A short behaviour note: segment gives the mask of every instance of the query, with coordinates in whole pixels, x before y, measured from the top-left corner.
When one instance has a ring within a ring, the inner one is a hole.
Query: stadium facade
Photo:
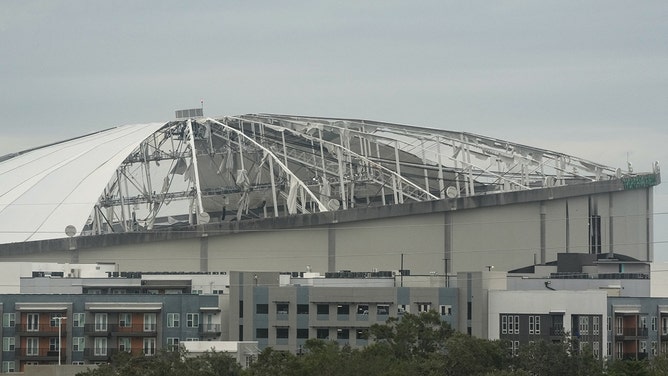
[[[175,121],[118,127],[58,143],[0,157],[0,261],[42,261],[79,263],[116,262],[123,271],[298,270],[409,270],[415,274],[454,275],[458,272],[491,269],[503,271],[555,261],[558,253],[616,254],[647,262],[653,259],[653,187],[661,182],[658,162],[647,172],[624,171],[554,151],[473,134],[364,120],[261,114],[208,118],[193,114]]]

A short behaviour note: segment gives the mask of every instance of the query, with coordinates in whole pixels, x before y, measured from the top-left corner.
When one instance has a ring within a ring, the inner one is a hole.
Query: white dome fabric
[[[69,224],[81,231],[104,189],[121,163],[139,146],[142,141],[165,125],[165,123],[150,123],[124,126],[110,129],[67,141],[35,149],[0,162],[0,244],[5,243],[61,238],[65,237],[65,229]]]

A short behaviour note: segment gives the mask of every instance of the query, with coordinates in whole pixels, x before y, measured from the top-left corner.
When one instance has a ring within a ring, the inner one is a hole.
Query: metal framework
[[[582,183],[622,177],[620,170],[564,154],[474,134],[355,119],[337,119],[269,114],[250,114],[216,119],[200,117],[169,122],[146,140],[119,167],[94,209],[84,234],[143,231],[169,226],[273,217],[420,201],[437,200]]]

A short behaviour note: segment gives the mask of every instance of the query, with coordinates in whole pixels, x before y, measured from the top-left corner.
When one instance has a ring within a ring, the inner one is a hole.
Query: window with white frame
[[[173,351],[174,351],[178,350],[179,346],[179,338],[177,337],[169,337],[168,336],[167,341],[168,350]]]
[[[529,315],[529,334],[532,335],[536,334],[536,335],[540,334],[540,316]]]
[[[607,327],[608,331],[612,331],[612,321],[610,316],[608,316],[607,319]],[[610,353],[609,355],[611,355]]]
[[[580,352],[583,352],[588,346],[588,342],[586,341],[581,341],[579,344],[579,348]]]
[[[652,331],[656,331],[657,329],[657,323],[656,316],[652,316],[651,319],[651,329]]]
[[[615,321],[615,329],[616,335],[623,335],[623,317],[621,316],[616,316]]]
[[[652,341],[651,344],[651,354],[654,356],[658,355],[657,354],[657,343],[656,341]]]
[[[186,326],[189,328],[198,328],[199,326],[199,313],[187,313],[186,316]]]
[[[520,332],[520,317],[519,315],[515,315],[514,318],[514,332],[515,334],[519,334]]]
[[[27,316],[27,331],[32,331],[34,332],[39,331],[39,314],[37,313],[28,313]]]
[[[2,373],[11,373],[16,372],[15,361],[3,361],[2,364]]]
[[[60,347],[59,346],[60,339],[57,337],[53,337],[49,338],[49,351],[58,351]]]
[[[154,313],[145,313],[144,315],[143,330],[145,332],[153,332],[157,330],[157,324],[156,314]]]
[[[180,327],[180,313],[168,313],[167,316],[167,326],[170,328],[176,328]]]
[[[662,335],[668,335],[668,316],[662,316],[661,319],[661,329]]]
[[[14,351],[15,349],[15,337],[3,337],[3,351],[7,352],[10,351]]]
[[[75,352],[80,352],[84,351],[85,347],[85,337],[73,337],[72,340],[72,351]]]
[[[107,354],[107,344],[108,342],[106,337],[95,337],[94,340],[94,355],[97,356],[106,356]]]
[[[589,333],[589,317],[587,316],[580,316],[578,317],[579,323],[579,334],[582,335],[588,335]]]
[[[39,338],[35,337],[28,337],[26,340],[26,355],[29,356],[35,356],[39,355]]]
[[[640,353],[646,353],[647,351],[647,341],[640,341]]]
[[[50,327],[57,327],[59,326],[60,318],[64,316],[60,313],[51,313],[50,316]]]
[[[149,356],[155,355],[156,351],[156,338],[144,338],[143,341],[143,351],[144,355]]]
[[[3,324],[2,322],[3,327],[8,328],[16,326],[15,313],[3,313]]]
[[[420,313],[427,312],[431,309],[431,303],[418,303],[417,305],[419,314]]]
[[[507,334],[508,332],[508,316],[506,315],[501,315],[501,334]]]
[[[445,315],[449,316],[452,315],[452,306],[450,305],[440,305],[439,307],[439,311],[441,315]]]
[[[124,352],[131,352],[131,339],[128,337],[120,337],[118,341],[119,347],[119,351]]]
[[[599,343],[598,341],[594,341],[592,347],[592,353],[595,359],[599,359],[600,358],[599,347]]]
[[[73,316],[73,326],[76,327],[84,327],[85,323],[85,313],[74,313]]]
[[[511,341],[511,352],[513,356],[516,356],[518,354],[520,343],[519,345],[519,341]]]
[[[120,313],[119,316],[119,327],[131,327],[132,325],[132,314],[130,313]]]
[[[612,344],[611,342],[607,342],[607,356],[612,356]]]
[[[94,317],[94,323],[95,321],[94,327],[95,331],[99,332],[103,331],[107,331],[108,327],[108,317],[107,313],[96,313]]]
[[[616,358],[618,359],[622,359],[623,357],[623,342],[617,342],[615,343],[616,351]]]
[[[593,335],[599,335],[600,327],[600,318],[597,316],[593,316],[592,319],[592,327]]]

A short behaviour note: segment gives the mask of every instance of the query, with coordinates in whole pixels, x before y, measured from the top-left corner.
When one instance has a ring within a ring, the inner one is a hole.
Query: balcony
[[[34,348],[15,348],[16,359],[21,360],[49,361],[58,361],[58,350],[50,347],[44,347]],[[66,352],[64,348],[61,351],[61,361],[64,361]]]
[[[96,348],[98,349],[90,348],[85,348],[84,351],[84,359],[91,361],[109,361],[113,356],[119,352],[119,350],[115,348]]]
[[[563,337],[565,334],[564,328],[562,327],[552,327],[551,329],[550,327],[549,335],[553,337]]]
[[[204,335],[220,335],[221,333],[221,325],[219,324],[200,324],[200,333]]]
[[[57,337],[59,330],[58,326],[52,326],[48,324],[44,325],[26,324],[16,324],[16,331],[18,336],[40,336]],[[66,328],[64,324],[61,328],[61,335],[66,337]]]
[[[91,324],[85,324],[84,327],[84,331],[85,335],[90,336],[109,336],[111,332],[111,326],[113,325]]]
[[[647,337],[648,335],[648,329],[646,328],[630,327],[632,328],[622,328],[616,327],[615,330],[615,337]]]
[[[112,336],[155,336],[157,332],[157,324],[149,324],[139,323],[141,324],[122,325],[116,324],[108,325]]]

